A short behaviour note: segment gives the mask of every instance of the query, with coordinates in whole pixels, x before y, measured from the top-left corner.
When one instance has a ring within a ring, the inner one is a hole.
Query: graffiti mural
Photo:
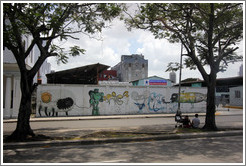
[[[167,103],[171,103],[165,101],[165,97],[161,94],[155,93],[156,92],[149,93],[148,91],[144,91],[143,94],[139,94],[139,93],[134,91],[131,95],[132,99],[136,102],[133,103],[138,107],[140,113],[141,111],[142,113],[143,109],[144,109],[148,111],[152,111],[156,112],[160,110],[164,110],[167,109]]]
[[[177,93],[173,93],[169,101],[166,101],[165,96],[162,95],[164,94],[156,93],[157,92],[148,93],[146,90],[143,94],[139,94],[139,93],[134,91],[133,93],[132,91],[131,97],[134,101],[134,103],[138,108],[139,109],[138,112],[142,112],[144,109],[151,112],[165,111],[166,112],[174,112],[177,110],[178,104],[178,95]],[[206,95],[201,93],[195,92],[185,92],[181,93],[180,103],[190,103],[192,107],[190,108],[194,108],[194,104],[197,103],[201,102],[206,101]]]
[[[89,98],[90,108],[92,105],[92,115],[100,115],[99,110],[99,106],[98,108],[99,102],[103,102],[103,98],[104,94],[103,92],[99,92],[99,89],[93,89],[95,90],[90,90],[89,92],[90,100]]]
[[[147,101],[148,99],[149,93],[148,91],[144,91],[143,94],[139,94],[138,92],[134,91],[131,93],[131,97],[134,101],[134,103],[138,108],[139,109],[138,112],[142,112],[146,105],[147,105]]]
[[[160,110],[165,110],[167,107],[167,102],[165,102],[165,98],[162,94],[158,94],[154,92],[153,93],[152,92],[148,98],[148,107],[150,111],[152,111],[156,112]]]
[[[199,103],[205,101],[206,101],[207,97],[206,95],[201,93],[195,92],[184,92],[180,93],[180,103],[190,103],[192,106],[193,109],[195,103]],[[173,102],[178,102],[178,97],[179,99],[178,95],[179,97],[178,93],[174,93],[173,95],[172,93],[171,100]]]
[[[40,104],[38,108],[39,117],[40,116],[42,116],[42,112],[44,112],[46,116],[58,116],[58,112],[65,112],[65,113],[68,117],[68,112],[71,111],[74,105],[75,104],[73,99],[71,98],[73,97],[69,97],[59,98],[62,97],[59,93],[61,92],[55,90],[51,90],[51,91],[42,92],[41,95],[41,99]],[[67,91],[68,96],[71,92]],[[70,96],[72,96],[71,94]]]
[[[111,94],[107,94],[106,97],[105,95],[103,100],[110,104],[110,101],[113,100],[115,104],[122,105],[123,104],[123,100],[121,99],[126,98],[128,98],[129,97],[128,92],[129,91],[125,91],[122,96],[121,94],[117,95],[116,96],[116,92],[112,92]]]
[[[69,98],[60,99],[58,100],[56,104],[57,104],[57,108],[60,109],[68,109],[74,105],[74,102],[72,98],[68,97]]]
[[[40,85],[37,90],[37,99],[36,116],[73,116],[94,115],[92,116],[101,115],[119,115],[161,113],[176,113],[178,106],[178,88],[176,87],[165,88],[155,87],[112,86],[78,85]],[[206,112],[206,96],[207,88],[186,88],[181,92],[180,99],[180,108],[184,114],[184,112]]]
[[[51,102],[52,98],[52,96],[49,92],[45,92],[41,94],[41,99],[44,103],[48,103]]]
[[[198,103],[204,101],[206,101],[206,97],[207,98],[205,94],[200,93],[196,92],[182,92],[184,93],[180,93],[180,102],[183,103]],[[171,100],[173,102],[178,102],[178,93],[174,93],[173,95],[172,93]]]

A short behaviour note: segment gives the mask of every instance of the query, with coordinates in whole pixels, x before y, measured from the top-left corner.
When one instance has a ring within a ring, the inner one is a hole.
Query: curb
[[[173,117],[176,115],[174,114],[168,114],[164,115],[128,115],[110,116],[94,116],[76,117],[46,117],[30,118],[30,122],[37,122],[54,121],[60,121],[81,120],[96,120],[113,119],[128,119],[145,118],[160,118]],[[3,120],[3,123],[13,123],[17,122],[17,119],[10,119],[6,120]]]
[[[234,130],[230,131],[225,131],[211,132],[195,133],[175,134],[166,135],[150,136],[143,137],[123,138],[110,138],[98,139],[78,140],[68,140],[48,141],[40,141],[30,142],[10,143],[3,143],[3,150],[21,148],[28,148],[37,147],[44,148],[52,146],[58,146],[79,145],[91,145],[95,144],[112,143],[134,142],[148,141],[161,140],[185,139],[197,138],[210,137],[215,137],[234,136],[238,136],[243,135],[243,130]]]
[[[38,122],[55,121],[62,121],[79,120],[96,120],[113,119],[129,119],[146,118],[164,118],[175,117],[175,114],[149,114],[145,115],[124,115],[106,116],[96,116],[72,117],[49,117],[51,118],[44,117],[34,118],[30,118],[30,122]],[[3,123],[13,123],[17,122],[17,119],[9,119],[7,120],[3,120]],[[205,116],[205,113],[199,113],[200,116]],[[195,114],[193,112],[192,114],[188,113],[186,114],[190,116]]]
[[[97,120],[114,119],[129,119],[146,118],[166,118],[175,117],[175,113],[171,114],[155,114],[137,115],[124,115],[106,116],[91,116],[67,117],[46,117],[30,118],[30,122],[38,122],[55,121],[68,121],[75,120],[73,121],[80,120]],[[3,120],[3,123],[16,123],[17,121],[17,119],[7,119]],[[228,116],[233,114],[224,114],[220,112],[218,112],[217,111],[216,116]],[[183,113],[183,115],[194,116],[195,113]],[[200,117],[201,116],[206,116],[206,113],[198,113]],[[241,115],[243,114],[238,114],[236,113],[232,115]]]

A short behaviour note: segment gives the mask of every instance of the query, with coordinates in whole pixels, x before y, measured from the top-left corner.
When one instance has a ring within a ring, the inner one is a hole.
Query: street
[[[175,126],[176,122],[174,121],[174,117],[167,117],[165,118],[148,118],[126,119],[115,119],[93,120],[82,120],[60,121],[55,121],[35,122],[31,122],[31,127],[34,131],[35,132],[41,132],[44,130],[60,130],[73,129],[86,130],[105,129],[131,127],[139,127],[148,125],[149,126],[162,125],[170,128]],[[243,117],[242,115],[218,116],[216,116],[216,123],[217,127],[225,127],[243,126]],[[4,135],[7,134],[11,134],[14,130],[16,126],[16,123],[3,123],[3,127]],[[205,118],[206,117],[202,116],[198,118],[202,121],[200,126],[203,126],[205,122]],[[194,117],[190,117],[191,120]]]
[[[243,162],[243,136],[228,136],[226,137],[218,137],[183,139],[156,141],[121,143],[116,143],[92,145],[60,146],[40,145],[40,147],[9,149],[3,150],[3,162],[18,163],[238,163]],[[175,122],[173,117],[166,117],[164,118],[145,118],[123,119],[86,120],[53,121],[37,122],[31,122],[31,126],[35,133],[41,134],[45,132],[51,136],[67,134],[76,135],[78,132],[87,134],[96,130],[120,130],[125,128],[140,129],[153,129],[156,131],[161,130],[159,131],[174,129]],[[243,116],[239,114],[232,114],[234,115],[216,116],[216,123],[218,127],[243,128]],[[9,134],[15,129],[16,123],[3,123],[4,135]],[[200,115],[201,125],[202,127],[204,125],[205,117]]]
[[[46,146],[33,148],[9,150],[3,150],[4,158],[3,162],[6,163],[10,162],[13,163],[243,163],[243,136],[232,136],[230,137],[222,137],[191,139],[163,140],[165,141],[138,142],[126,143],[100,144],[96,145],[64,146],[52,147]]]

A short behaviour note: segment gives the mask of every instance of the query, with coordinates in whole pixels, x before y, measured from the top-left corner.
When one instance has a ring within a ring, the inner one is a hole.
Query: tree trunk
[[[208,83],[207,81],[207,98],[206,115],[205,124],[203,128],[203,129],[212,131],[216,131],[217,129],[215,121],[215,96],[216,80],[216,75],[212,76],[210,74],[209,81]]]
[[[17,125],[15,130],[9,137],[10,140],[22,141],[26,139],[29,135],[33,137],[35,136],[30,126],[31,107],[31,97],[33,89],[33,78],[28,78],[26,73],[21,73],[21,92],[22,92],[21,96],[21,100],[19,109]]]

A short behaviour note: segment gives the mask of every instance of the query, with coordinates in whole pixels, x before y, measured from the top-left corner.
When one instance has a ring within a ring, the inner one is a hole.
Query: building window
[[[220,86],[216,87],[216,92],[229,92],[229,87],[227,86]]]
[[[236,90],[235,93],[235,98],[241,98],[241,96],[240,91]]]

